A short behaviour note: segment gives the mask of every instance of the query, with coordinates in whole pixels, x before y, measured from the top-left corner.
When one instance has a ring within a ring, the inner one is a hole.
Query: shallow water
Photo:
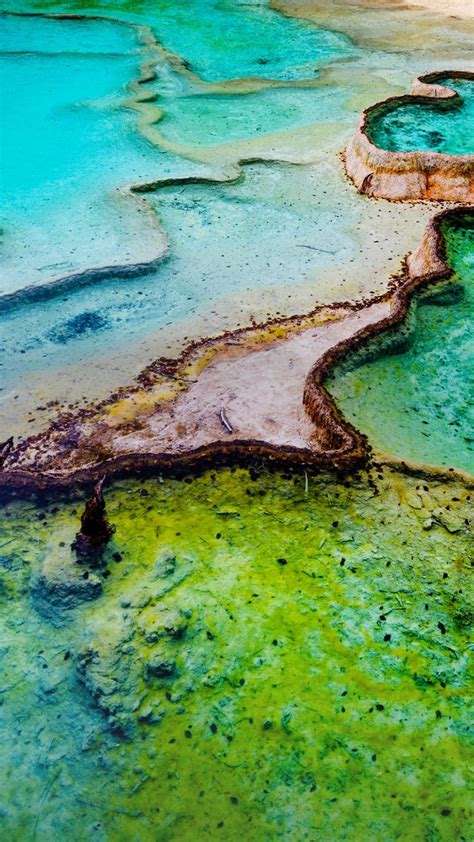
[[[448,286],[433,287],[428,295],[420,293],[412,305],[407,325],[388,340],[383,335],[370,343],[368,349],[362,351],[362,362],[358,353],[335,369],[327,383],[328,388],[345,416],[369,437],[369,441],[376,447],[400,458],[442,466],[460,468],[474,474],[474,419],[472,399],[474,392],[473,368],[474,351],[472,328],[474,317],[474,216],[467,214],[459,224],[443,223],[443,232],[447,242],[447,259],[456,274]],[[409,346],[400,351],[400,341]]]
[[[0,511],[0,706],[0,822],[8,840],[90,839],[183,842],[222,838],[254,842],[408,838],[414,842],[466,839],[465,793],[468,770],[468,626],[472,617],[468,581],[470,493],[457,483],[421,480],[378,468],[370,479],[271,475],[262,471],[222,470],[195,478],[116,481],[106,491],[108,514],[117,529],[99,568],[79,566],[71,548],[86,491],[22,501],[13,495]],[[7,251],[20,286],[63,273],[104,262],[108,247],[116,262],[151,259],[166,241],[140,204],[117,198],[124,183],[161,178],[223,178],[225,166],[241,157],[279,159],[290,163],[249,163],[236,183],[174,184],[146,196],[170,240],[170,255],[152,272],[136,277],[96,275],[42,300],[26,302],[1,317],[5,436],[34,428],[40,401],[43,425],[53,411],[46,398],[102,398],[160,353],[160,332],[200,320],[204,334],[250,320],[383,291],[406,249],[417,247],[429,210],[368,202],[345,181],[339,155],[362,107],[407,87],[429,58],[361,50],[340,35],[276,15],[263,4],[216,2],[72,2],[11,4],[9,8],[96,13],[151,25],[161,43],[207,82],[253,76],[284,81],[313,80],[317,87],[252,87],[252,93],[218,94],[157,53],[157,79],[150,83],[163,117],[154,128],[155,148],[138,133],[137,114],[120,107],[143,58],[132,30],[107,23],[6,20],[17,53],[3,57],[11,82],[9,156],[19,173],[8,175]],[[450,308],[419,302],[417,325],[434,310],[449,338],[448,356],[467,327],[469,261],[462,231],[450,234],[450,253],[466,298]],[[448,360],[453,405],[440,412],[447,422],[462,413],[461,354]],[[427,452],[460,453],[465,418],[449,439],[440,421]],[[434,380],[419,380],[429,399],[440,391],[438,351],[430,343]],[[35,259],[40,275],[18,270],[19,234],[25,239],[24,261]],[[441,60],[429,48],[430,67]],[[395,413],[391,440],[398,443]]]
[[[157,38],[166,49],[185,60],[189,68],[206,81],[214,81],[247,77],[284,80],[313,78],[319,68],[334,60],[356,54],[357,50],[345,36],[300,21],[286,19],[270,11],[267,2],[233,2],[229,0],[145,0],[139,3],[134,0],[104,0],[97,2],[82,0],[73,0],[69,2],[53,3],[49,2],[9,3],[7,8],[86,14],[97,14],[151,26]]]
[[[84,496],[53,499],[43,505],[12,500],[2,511],[1,619],[3,668],[1,734],[2,826],[10,840],[51,839],[67,831],[70,838],[195,840],[201,838],[272,840],[375,838],[462,839],[466,832],[464,801],[468,758],[467,711],[469,705],[467,631],[470,613],[465,577],[469,558],[466,491],[456,485],[411,479],[385,471],[372,487],[365,480],[340,483],[326,477],[304,479],[225,470],[188,481],[122,481],[106,489],[108,512],[117,529],[99,572],[78,567],[70,550]]]
[[[182,145],[211,147],[242,140],[250,140],[262,136],[333,121],[336,115],[341,113],[348,95],[346,90],[336,87],[332,90],[311,87],[285,88],[272,88],[243,95],[222,94],[218,95],[204,94],[199,90],[188,93],[172,91],[172,97],[166,87],[153,85],[160,93],[160,105],[164,111],[164,116],[158,127],[165,137]]]
[[[170,253],[152,273],[136,277],[93,277],[86,286],[63,291],[44,301],[28,303],[1,314],[3,383],[12,395],[19,380],[38,371],[40,381],[48,371],[61,371],[64,379],[67,367],[99,360],[102,353],[108,354],[106,368],[122,368],[122,385],[131,378],[124,352],[134,343],[145,342],[150,351],[143,350],[135,372],[152,360],[157,333],[185,319],[205,315],[219,305],[225,314],[225,300],[254,301],[259,319],[271,317],[281,309],[287,313],[301,312],[301,299],[294,295],[304,289],[307,300],[332,302],[362,296],[367,264],[370,260],[373,293],[383,290],[391,271],[396,271],[399,262],[388,241],[374,226],[364,261],[358,269],[353,266],[361,251],[359,224],[367,212],[347,184],[341,197],[334,196],[340,179],[326,163],[313,167],[261,163],[246,165],[240,178],[232,183],[176,184],[147,195],[169,238]],[[221,324],[232,327],[232,313],[221,316]],[[44,400],[39,387],[35,406]],[[421,238],[423,220],[415,221]],[[376,207],[369,209],[376,223]],[[395,224],[397,209],[390,210]],[[413,246],[417,240],[414,226]]]
[[[118,192],[129,183],[150,177],[158,168],[159,154],[134,130],[135,116],[118,106],[129,96],[127,85],[138,73],[143,58],[134,29],[113,23],[89,21],[57,21],[38,18],[21,18],[5,15],[0,17],[2,94],[2,213],[4,233],[3,293],[97,266],[129,263],[157,255],[160,239],[148,220]],[[143,247],[143,236],[150,238],[150,245]]]
[[[163,251],[163,236],[153,228],[153,222],[135,202],[126,199],[120,190],[130,184],[180,174],[183,164],[173,155],[162,153],[137,132],[137,116],[120,107],[132,95],[127,85],[139,76],[139,65],[153,53],[138,42],[138,29],[104,21],[62,20],[4,15],[0,17],[3,129],[2,134],[4,255],[2,292],[9,292],[99,266],[145,263]],[[186,155],[193,148],[292,129],[333,117],[340,108],[341,93],[337,93],[331,110],[327,93],[316,97],[308,88],[292,92],[272,90],[251,96],[203,96],[203,88],[174,70],[168,59],[155,53],[157,82],[148,89],[158,94],[157,120],[163,115],[164,138],[169,137]],[[332,60],[331,33],[321,33],[321,44],[316,29],[285,20],[263,8],[251,10],[227,9],[243,28],[262,19],[273,49],[278,49],[280,30],[304,34],[293,38],[282,77],[301,78],[296,65],[308,55],[320,55],[326,63]],[[193,31],[187,37],[204,58],[209,50],[217,64],[224,58],[216,45],[216,20],[226,7],[213,11],[212,37],[208,17],[213,4],[203,3],[185,16]],[[171,11],[155,10],[148,24],[159,18],[161,30],[173,40],[174,26],[183,39],[187,30],[174,3]],[[225,56],[233,56],[235,75],[244,77],[247,71],[239,34],[239,51],[225,50]],[[310,80],[314,78],[314,68],[305,66]],[[256,49],[255,39],[251,39],[248,50]],[[288,62],[295,63],[294,74]]]
[[[77,21],[3,15],[0,20],[2,91],[2,159],[3,165],[2,214],[4,226],[2,292],[10,292],[103,265],[145,263],[163,252],[164,238],[153,226],[153,220],[132,200],[125,198],[121,190],[129,184],[180,174],[184,164],[174,155],[163,153],[137,133],[137,117],[121,107],[131,95],[127,85],[139,75],[139,65],[151,56],[150,50],[139,46],[137,29],[105,21]],[[175,71],[165,57],[156,55],[157,83],[149,88],[158,94],[157,121],[162,113],[166,135],[181,148],[213,145],[212,131],[218,143],[305,126],[320,118],[322,95],[310,97],[311,90],[295,90],[292,103],[290,92],[274,90],[251,96],[211,97],[197,96],[190,80]],[[198,120],[195,105],[202,106],[202,119]],[[188,164],[187,172],[199,172],[199,167]],[[271,21],[282,19],[263,10]],[[292,57],[298,61],[298,47]],[[330,111],[325,104],[326,120]]]
[[[443,76],[439,78],[441,84],[454,90],[462,97],[462,101],[456,103],[428,100],[426,104],[410,104],[404,103],[397,106],[390,106],[379,112],[372,112],[368,125],[367,132],[371,140],[379,147],[386,150],[406,152],[420,150],[427,150],[441,153],[462,155],[474,153],[474,80]]]
[[[35,56],[50,76],[44,77],[43,94],[54,79],[58,89],[58,109],[49,112],[38,135],[47,151],[60,145],[59,156],[45,155],[45,163],[54,170],[53,190],[44,190],[47,167],[30,168],[29,184],[10,179],[5,242],[4,283],[11,289],[42,283],[100,265],[145,263],[163,252],[169,234],[171,256],[149,274],[131,278],[110,272],[106,277],[92,273],[85,285],[74,283],[44,303],[26,303],[9,317],[2,316],[4,434],[9,435],[14,418],[24,434],[38,404],[76,400],[71,384],[78,381],[80,394],[95,400],[130,380],[155,357],[181,346],[186,336],[205,335],[283,313],[303,312],[334,300],[356,299],[383,291],[405,252],[416,247],[428,211],[369,208],[344,179],[339,154],[350,136],[361,107],[405,87],[422,68],[420,60],[352,47],[342,57],[314,26],[290,21],[265,8],[232,5],[219,5],[217,14],[236,16],[244,34],[247,26],[265,26],[279,54],[284,32],[288,33],[282,67],[296,82],[311,53],[317,60],[309,77],[316,87],[264,88],[255,83],[250,94],[206,94],[206,85],[183,73],[167,57],[157,55],[157,79],[145,87],[158,96],[153,146],[138,133],[137,114],[119,107],[129,93],[126,87],[149,52],[138,53],[133,30],[108,23],[6,19],[20,45],[20,29],[34,46],[55,31],[55,49],[82,26],[90,27],[94,55]],[[124,20],[150,24],[163,42],[169,24],[171,40],[165,44],[191,62],[193,49],[206,60],[214,51],[224,79],[247,73],[257,43],[251,38],[232,51],[213,43],[211,4],[188,5],[179,32],[173,28],[171,6],[112,4],[23,5],[15,2],[11,8],[113,14]],[[314,167],[267,167],[246,168],[242,187],[207,185],[173,190],[148,195],[165,230],[159,230],[153,216],[120,189],[131,182],[194,176],[223,177],[223,167],[242,157],[315,162]],[[22,131],[26,105],[32,110],[27,122],[33,122],[35,106],[24,90],[21,108],[11,105],[18,122],[10,155],[14,163],[20,154],[38,160],[36,136]],[[85,68],[97,61],[104,75],[96,80],[85,70],[77,74],[77,88],[84,75],[89,88],[72,97],[63,75],[51,69],[65,61]],[[110,57],[107,41],[113,31],[125,54],[113,49],[113,64],[129,71],[98,96]],[[401,238],[399,251],[394,250],[385,233],[394,226]],[[325,45],[326,72],[316,71],[321,55],[314,40]],[[59,143],[57,113],[64,133],[73,134],[71,145]],[[271,193],[271,181],[282,185],[290,198],[285,208],[278,189]],[[212,257],[205,266],[195,255],[206,248]],[[14,385],[22,378],[22,397]],[[109,58],[95,54],[101,47]],[[9,56],[5,61],[27,61]]]

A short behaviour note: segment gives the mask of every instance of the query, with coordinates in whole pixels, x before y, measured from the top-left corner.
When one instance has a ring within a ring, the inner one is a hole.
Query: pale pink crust
[[[279,463],[351,469],[366,462],[369,451],[367,440],[343,419],[323,384],[334,363],[359,344],[404,320],[413,290],[426,283],[449,278],[452,273],[445,260],[445,243],[441,228],[442,220],[457,219],[470,209],[460,208],[439,213],[429,224],[421,247],[407,261],[405,274],[393,280],[391,291],[371,301],[321,308],[306,316],[298,316],[244,329],[193,344],[176,360],[160,359],[141,374],[136,385],[115,394],[101,404],[76,415],[65,416],[43,433],[16,444],[7,454],[0,472],[0,485],[22,487],[64,486],[110,474],[192,468],[224,462],[246,463],[260,457]]]
[[[448,100],[458,97],[456,92],[434,80],[451,75],[460,78],[474,79],[474,74],[460,71],[431,74],[418,78],[413,87],[413,93],[402,97],[392,97],[365,110],[361,115],[357,129],[345,152],[346,172],[356,185],[359,191],[371,197],[402,201],[425,200],[451,201],[469,204],[474,202],[474,155],[451,155],[429,151],[399,152],[384,150],[372,143],[367,134],[368,123],[372,113],[392,103],[424,102],[427,97]]]

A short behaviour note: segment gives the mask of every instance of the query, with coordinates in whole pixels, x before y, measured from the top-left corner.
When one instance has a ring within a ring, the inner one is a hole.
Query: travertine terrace
[[[441,220],[457,214],[455,210],[440,213],[429,225],[421,247],[408,257],[406,275],[394,280],[392,291],[374,302],[323,309],[309,315],[232,333],[218,339],[204,341],[186,350],[178,360],[160,360],[140,375],[139,384],[112,396],[110,400],[77,416],[65,416],[44,433],[21,442],[6,453],[1,476],[3,484],[61,484],[124,470],[133,472],[144,467],[190,466],[219,459],[232,462],[264,455],[281,462],[340,466],[360,463],[367,453],[365,440],[341,418],[323,386],[325,374],[336,359],[374,333],[380,332],[404,318],[411,293],[423,283],[450,277],[450,268],[445,264],[444,243],[439,228]]]
[[[387,150],[377,147],[368,137],[368,123],[374,115],[383,114],[387,109],[405,104],[421,103],[429,97],[438,100],[441,107],[449,107],[458,100],[458,93],[442,85],[442,77],[451,75],[449,71],[445,73],[429,74],[421,77],[415,81],[412,94],[404,97],[394,97],[372,106],[362,113],[356,132],[345,152],[346,172],[355,183],[360,192],[372,197],[401,201],[425,200],[470,203],[474,202],[474,154],[459,155],[420,150],[408,152]],[[474,79],[474,73],[456,73],[459,78]]]

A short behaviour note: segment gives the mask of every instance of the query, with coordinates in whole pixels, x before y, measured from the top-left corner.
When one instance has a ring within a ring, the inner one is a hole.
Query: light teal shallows
[[[285,18],[269,10],[267,2],[241,3],[230,0],[145,0],[141,3],[118,0],[99,0],[95,3],[84,0],[72,0],[63,3],[45,2],[9,2],[7,8],[57,13],[62,12],[91,15],[96,14],[151,26],[156,36],[165,48],[184,59],[190,68],[206,81],[213,81],[245,77],[256,77],[284,80],[312,78],[317,70],[332,61],[353,55],[358,51],[345,36],[290,18]]]

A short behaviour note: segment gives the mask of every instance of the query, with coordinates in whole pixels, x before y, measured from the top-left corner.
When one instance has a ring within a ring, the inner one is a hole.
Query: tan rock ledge
[[[427,97],[440,99],[439,107],[449,108],[460,100],[460,96],[453,90],[440,84],[443,78],[455,77],[474,80],[474,73],[456,71],[446,71],[425,75],[416,80],[411,94],[387,99],[368,108],[362,114],[355,134],[345,152],[346,173],[354,182],[360,192],[372,197],[403,201],[416,200],[435,200],[474,203],[474,155],[452,155],[429,151],[402,152],[385,150],[378,147],[369,139],[368,128],[372,115],[399,105],[426,102]]]
[[[445,261],[445,245],[440,222],[466,213],[465,207],[439,213],[429,224],[422,246],[406,261],[406,273],[392,280],[391,291],[371,301],[321,308],[309,314],[255,326],[191,345],[177,360],[160,359],[142,373],[134,386],[120,391],[101,404],[76,415],[65,415],[41,434],[12,445],[10,441],[3,445],[0,485],[42,487],[48,485],[65,485],[94,478],[107,473],[137,473],[146,469],[164,470],[170,467],[248,461],[261,456],[280,462],[326,467],[353,468],[367,460],[368,445],[364,437],[342,418],[322,384],[333,363],[362,341],[404,320],[412,292],[423,283],[449,278],[452,272]]]

